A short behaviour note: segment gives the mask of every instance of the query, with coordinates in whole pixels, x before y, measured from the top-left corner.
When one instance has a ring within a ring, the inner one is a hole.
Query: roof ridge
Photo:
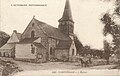
[[[60,39],[65,40],[69,39],[68,36],[67,36],[63,33],[57,28],[48,24],[44,22],[42,22],[34,18],[35,22],[39,25],[36,25],[40,28],[38,29],[41,29],[44,34],[48,37],[59,39],[62,40]]]
[[[38,20],[36,18],[35,20],[37,21],[47,25],[54,28],[59,29],[46,23]]]

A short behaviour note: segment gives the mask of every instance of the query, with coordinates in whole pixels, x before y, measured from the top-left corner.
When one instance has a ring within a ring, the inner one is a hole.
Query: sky
[[[58,21],[62,16],[66,0],[0,0],[1,2],[1,8],[0,13],[1,11],[0,22],[0,30],[1,30],[11,35],[13,31],[13,30],[17,30],[17,32],[23,33],[23,32],[33,17],[34,15],[35,17],[35,18],[41,21],[51,25],[51,26],[58,27]],[[103,40],[104,38],[102,33],[104,25],[100,22],[100,18],[101,18],[103,14],[109,11],[113,8],[113,4],[115,4],[111,1],[112,2],[106,2],[108,1],[103,2],[102,0],[70,0],[70,2],[72,13],[73,19],[75,23],[74,25],[75,29],[74,33],[78,36],[79,40],[81,41],[83,45],[90,45],[92,48],[101,49],[103,48]],[[45,4],[48,6],[10,6],[14,4]],[[109,34],[108,38],[110,42],[112,40],[111,36]]]

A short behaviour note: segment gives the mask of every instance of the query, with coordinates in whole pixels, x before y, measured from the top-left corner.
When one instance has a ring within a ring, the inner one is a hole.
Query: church
[[[74,37],[75,39],[74,30],[74,22],[72,16],[72,14],[70,6],[69,0],[66,0],[66,2],[62,18],[61,17],[58,21],[59,23],[58,28],[56,28],[43,22],[38,20],[34,17],[32,19],[28,25],[27,27],[22,34],[18,33],[15,29],[13,32],[13,33],[10,38],[5,45],[0,48],[0,56],[5,57],[11,57],[17,60],[21,60],[37,62],[45,62],[54,59],[62,60],[67,61],[74,61],[74,57],[76,56],[77,52],[77,50],[75,44]]]

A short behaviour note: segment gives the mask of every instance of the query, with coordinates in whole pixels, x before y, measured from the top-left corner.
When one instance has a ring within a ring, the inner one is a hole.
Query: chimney
[[[17,33],[17,30],[13,30],[14,33]]]

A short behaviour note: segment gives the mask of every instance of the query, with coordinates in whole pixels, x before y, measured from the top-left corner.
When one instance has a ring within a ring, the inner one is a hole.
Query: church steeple
[[[63,15],[61,19],[58,21],[62,21],[67,20],[73,21],[72,16],[71,9],[70,5],[69,0],[66,0],[66,2]]]
[[[61,19],[59,19],[59,29],[64,33],[70,35],[68,34],[73,33],[74,29],[74,21],[73,21],[71,9],[69,0],[66,0],[66,2],[64,10],[63,15]]]

